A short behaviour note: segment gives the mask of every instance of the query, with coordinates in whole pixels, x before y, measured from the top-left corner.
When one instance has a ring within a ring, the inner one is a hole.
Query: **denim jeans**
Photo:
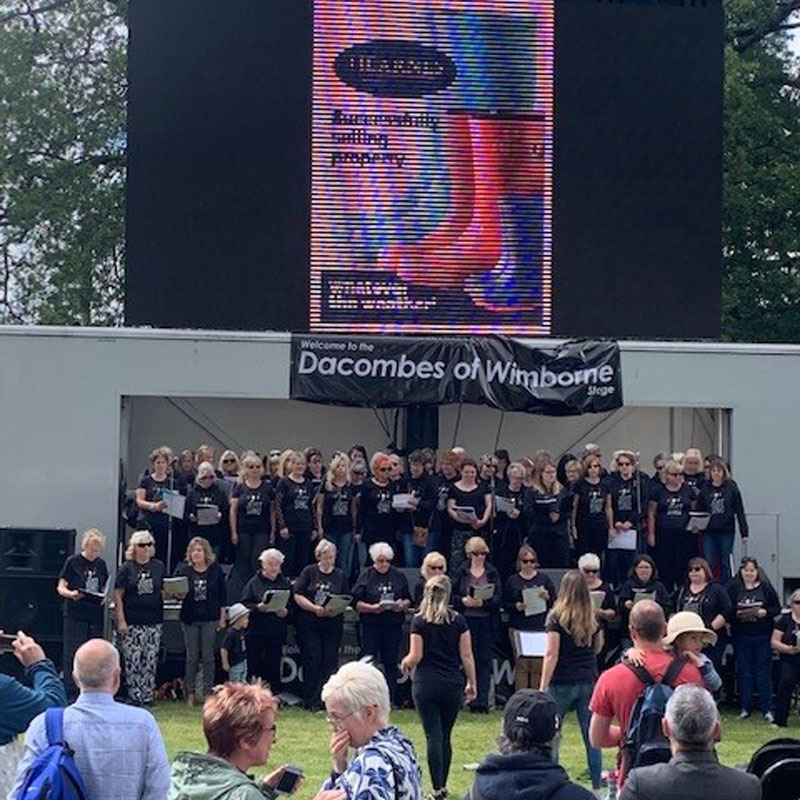
[[[753,710],[754,696],[754,689],[759,695],[759,708],[762,713],[770,712],[771,702],[771,677],[772,655],[769,635],[739,635],[734,640],[735,657],[737,676],[737,686],[741,708],[749,713]]]
[[[723,587],[731,581],[731,557],[734,541],[734,531],[727,532],[704,532],[703,538],[704,555],[716,575],[716,563],[719,562],[719,581]]]
[[[335,534],[326,531],[324,535],[325,539],[334,543],[337,549],[336,562],[336,567],[342,569],[349,582],[352,570],[353,548],[354,544],[352,532],[348,532]]]
[[[413,540],[413,533],[407,532],[402,534],[401,539],[403,548],[404,564],[406,568],[420,568],[422,561],[425,554],[425,548],[420,546],[414,545]]]
[[[589,740],[589,726],[591,714],[588,708],[594,685],[586,682],[581,684],[551,684],[548,691],[556,702],[559,716],[562,721],[562,731],[564,717],[571,710],[575,710],[585,745],[587,756],[587,761],[593,788],[600,788],[601,782],[602,756],[600,749],[591,746]],[[553,755],[557,758],[557,754]]]
[[[228,680],[232,682],[246,682],[247,678],[247,664],[246,659],[238,663],[232,665],[229,673]]]

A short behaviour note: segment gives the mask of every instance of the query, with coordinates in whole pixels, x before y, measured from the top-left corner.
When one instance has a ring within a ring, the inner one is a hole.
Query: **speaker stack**
[[[56,591],[58,576],[67,557],[74,553],[76,531],[72,529],[41,529],[0,527],[0,628],[9,634],[21,630],[35,638],[59,669],[61,664],[63,639],[62,602]],[[0,656],[0,672],[20,676],[24,670],[12,654],[5,653]]]

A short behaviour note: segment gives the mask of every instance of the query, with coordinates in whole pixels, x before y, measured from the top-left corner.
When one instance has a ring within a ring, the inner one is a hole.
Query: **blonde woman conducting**
[[[597,791],[601,785],[602,754],[600,750],[591,746],[589,740],[589,702],[597,675],[596,655],[602,649],[603,637],[597,622],[586,582],[581,572],[571,569],[563,577],[547,628],[547,641],[539,690],[549,692],[556,702],[561,720],[571,710],[575,710],[585,744],[592,787]]]
[[[446,785],[452,759],[451,732],[463,701],[471,702],[476,696],[475,662],[473,658],[470,632],[463,616],[449,608],[451,584],[446,576],[440,575],[427,580],[419,611],[412,619],[409,652],[400,665],[407,676],[416,668],[413,675],[412,696],[426,735],[428,765],[433,788],[433,798],[447,797]]]

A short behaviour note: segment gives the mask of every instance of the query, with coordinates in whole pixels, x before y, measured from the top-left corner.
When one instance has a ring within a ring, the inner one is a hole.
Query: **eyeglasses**
[[[438,571],[444,571],[445,568],[444,565],[429,565],[428,569]]]
[[[150,541],[152,542],[138,542],[136,543],[136,547],[143,548],[150,547],[154,545],[154,542]]]
[[[688,569],[689,572],[704,571],[704,568],[701,566],[690,566]]]
[[[631,462],[627,461],[617,461],[617,465],[621,467],[628,466],[632,466]]]
[[[226,459],[222,459],[222,463],[236,463],[236,459],[234,458],[224,458]]]
[[[385,467],[381,467],[380,469],[379,467],[377,471],[382,472],[390,472],[392,468],[389,466]]]
[[[354,711],[340,717],[335,715],[327,715],[325,719],[329,724],[335,728],[339,728],[344,721],[358,712]]]
[[[486,556],[488,555],[488,551],[473,551],[469,554],[471,555],[478,556]]]
[[[534,559],[520,559],[520,562],[524,564],[531,564],[536,565],[537,561]]]
[[[583,568],[583,572],[587,574],[595,574],[599,572],[599,569],[587,568]]]

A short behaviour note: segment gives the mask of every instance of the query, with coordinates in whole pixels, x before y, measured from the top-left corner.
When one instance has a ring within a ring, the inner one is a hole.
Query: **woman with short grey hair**
[[[284,554],[274,547],[263,551],[258,558],[262,569],[247,582],[240,601],[251,611],[249,627],[246,636],[248,671],[249,677],[261,677],[267,682],[275,696],[281,692],[280,666],[283,644],[286,638],[288,609],[285,604],[277,603],[277,607],[270,604],[277,592],[288,601],[291,591],[290,583],[281,571],[284,560]]]
[[[368,550],[373,564],[362,571],[353,589],[353,603],[360,616],[362,655],[369,655],[382,662],[392,700],[396,699],[397,683],[397,663],[405,613],[412,601],[406,576],[391,564],[394,556],[394,550],[385,542],[375,542]]]
[[[362,662],[351,662],[342,666],[323,687],[322,696],[327,712],[327,719],[333,729],[329,747],[333,762],[333,770],[321,789],[325,792],[338,789],[346,792],[347,797],[368,797],[374,800],[422,800],[421,772],[413,745],[397,728],[389,724],[390,702],[389,688],[383,675],[372,665]],[[348,764],[348,752],[351,747],[356,750],[353,759]]]

